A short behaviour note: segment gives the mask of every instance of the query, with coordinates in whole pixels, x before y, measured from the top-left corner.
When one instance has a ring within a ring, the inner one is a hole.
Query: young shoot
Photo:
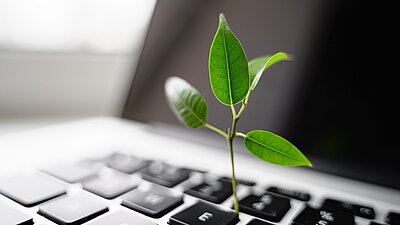
[[[237,196],[237,182],[235,174],[233,142],[236,137],[243,137],[244,145],[252,154],[260,159],[275,165],[288,166],[312,166],[309,160],[292,144],[280,136],[271,132],[262,130],[253,130],[247,133],[237,131],[237,124],[248,105],[249,98],[251,94],[255,89],[261,77],[267,69],[278,62],[290,60],[289,55],[283,52],[279,52],[273,55],[261,56],[248,61],[244,50],[240,42],[231,30],[223,14],[219,15],[219,25],[210,48],[209,61],[209,77],[212,90],[216,98],[224,105],[231,108],[232,116],[232,121],[227,133],[207,122],[208,110],[206,102],[202,95],[191,85],[184,80],[178,77],[172,77],[168,78],[165,84],[165,93],[170,107],[179,120],[188,127],[193,128],[205,127],[211,130],[225,138],[227,142],[230,154],[231,169],[232,175],[232,188],[234,199],[234,208],[236,213],[239,213],[239,202]],[[241,106],[238,111],[234,106],[238,104]]]

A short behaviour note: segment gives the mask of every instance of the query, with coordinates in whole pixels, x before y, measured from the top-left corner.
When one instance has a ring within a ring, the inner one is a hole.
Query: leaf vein
[[[182,103],[186,108],[187,110],[191,112],[191,114],[192,114],[200,121],[204,123],[206,122],[202,119],[201,119],[199,115],[196,114],[198,113],[195,113],[191,107],[186,103],[186,98],[184,102],[183,100]]]
[[[233,104],[232,87],[230,69],[229,64],[228,51],[226,44],[226,36],[225,31],[226,33],[226,29],[225,27],[222,31],[223,36],[223,40],[225,53],[225,57],[226,67],[228,79],[228,82],[229,96],[231,106]]]
[[[289,158],[293,159],[299,162],[303,162],[301,160],[297,159],[297,158],[290,155],[281,151],[280,151],[277,149],[264,144],[248,136],[247,137],[249,140],[254,142],[255,143],[260,145],[273,151],[281,154],[288,157]]]

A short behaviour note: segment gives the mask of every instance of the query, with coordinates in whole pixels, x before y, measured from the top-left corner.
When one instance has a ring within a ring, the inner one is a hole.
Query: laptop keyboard
[[[356,225],[356,218],[364,218],[367,224],[374,225],[385,224],[396,225],[400,224],[400,214],[393,211],[387,212],[384,221],[375,221],[376,213],[373,207],[352,202],[346,202],[331,198],[324,199],[318,207],[308,203],[313,196],[308,192],[291,187],[270,186],[258,191],[251,191],[239,199],[241,214],[237,216],[232,209],[232,196],[231,179],[227,177],[220,177],[201,171],[188,168],[180,168],[161,162],[141,159],[137,157],[118,153],[109,156],[99,160],[86,160],[72,166],[60,166],[49,168],[30,176],[16,176],[0,180],[0,194],[17,203],[7,204],[0,200],[0,225],[26,224],[45,225],[43,222],[37,223],[30,213],[33,208],[39,217],[43,217],[43,221],[51,221],[57,224],[120,225],[153,225],[160,224],[157,219],[167,217],[168,225],[231,225],[238,224],[242,215],[246,215],[247,221],[246,225],[269,225],[278,223],[286,216],[294,203],[302,205],[295,214],[291,213],[290,224],[297,225]],[[256,181],[238,179],[238,184],[251,190],[256,187]],[[185,201],[190,197],[198,200],[190,202]],[[118,202],[117,206],[109,204],[110,201]]]

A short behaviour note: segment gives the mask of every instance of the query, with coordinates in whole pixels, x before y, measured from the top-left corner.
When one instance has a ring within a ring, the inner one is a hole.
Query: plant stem
[[[237,195],[237,181],[235,173],[234,159],[233,142],[234,138],[237,136],[245,137],[246,135],[242,133],[238,132],[236,132],[236,129],[237,123],[244,111],[247,106],[248,101],[250,93],[250,91],[249,91],[244,101],[242,101],[242,105],[237,114],[235,108],[232,104],[231,106],[232,114],[232,125],[230,129],[229,131],[228,129],[228,136],[226,137],[228,144],[230,152],[231,165],[232,173],[232,188],[234,200],[234,205],[235,213],[238,214],[239,212],[239,203]]]
[[[237,194],[237,182],[235,172],[234,160],[233,143],[234,136],[230,136],[232,137],[227,138],[228,143],[230,152],[231,165],[232,173],[232,188],[234,199],[234,209],[236,214],[240,213],[239,212],[239,204]],[[233,131],[232,133],[234,133]]]
[[[240,132],[236,132],[236,136],[241,136],[239,137],[245,138],[246,136],[246,134]]]
[[[247,107],[248,101],[250,94],[250,92],[249,92],[246,97],[245,100],[242,101],[242,105],[237,115],[236,116],[237,119],[239,119],[243,113],[246,107]]]
[[[236,117],[237,116],[235,107],[233,106],[235,105],[231,105],[231,109],[233,117]]]
[[[232,173],[232,189],[234,200],[234,209],[236,214],[240,213],[239,212],[239,203],[237,195],[237,181],[235,173],[234,156],[233,145],[233,141],[236,136],[240,136],[245,137],[245,134],[238,132],[236,132],[236,129],[237,123],[239,119],[247,105],[247,102],[243,102],[238,114],[236,114],[236,109],[232,106],[231,105],[232,115],[232,125],[230,129],[228,129],[228,134],[210,124],[206,123],[205,124],[204,126],[213,131],[225,137],[228,143],[229,148],[230,152],[230,156]]]
[[[221,130],[217,128],[210,124],[206,123],[205,124],[204,126],[213,131],[221,135],[226,138],[228,138],[228,134],[227,134]]]
[[[232,124],[229,134],[228,132],[228,137],[227,139],[229,147],[230,153],[231,164],[232,176],[232,188],[234,199],[234,205],[235,213],[238,214],[239,212],[239,203],[237,195],[237,181],[235,173],[234,159],[233,142],[234,139],[236,135],[236,128],[237,122],[239,119],[241,117],[233,113],[232,118]],[[242,107],[243,109],[243,104]]]

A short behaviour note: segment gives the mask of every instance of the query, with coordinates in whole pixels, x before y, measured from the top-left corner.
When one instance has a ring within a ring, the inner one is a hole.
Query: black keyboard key
[[[237,183],[242,185],[249,186],[254,186],[256,183],[253,181],[245,180],[241,179],[237,179]],[[225,177],[219,178],[225,180],[226,180],[230,182],[232,182],[232,179],[229,177],[223,176]]]
[[[0,180],[0,192],[9,198],[27,207],[30,207],[43,202],[61,195],[66,192],[66,187],[59,181],[54,178],[48,176],[48,175],[37,173],[33,175],[29,175],[15,176]]]
[[[106,215],[91,222],[87,223],[87,225],[156,225],[158,224],[149,221],[131,212],[122,211],[118,211],[111,214]]]
[[[232,211],[228,212],[229,211],[224,211],[208,204],[202,202],[198,202],[192,206],[172,216],[169,220],[169,225],[228,225],[233,225],[238,223],[239,221],[238,215]]]
[[[84,161],[78,163],[74,165],[65,165],[55,166],[44,170],[42,171],[46,173],[56,177],[67,182],[71,183],[75,183],[80,181],[87,180],[96,176],[100,168],[99,165],[89,161]]]
[[[64,225],[68,224],[69,225],[81,224],[90,220],[108,211],[108,208],[105,202],[97,196],[90,194],[86,192],[83,192],[76,195],[70,196],[66,196],[58,198],[46,203],[42,204],[39,208],[39,214],[43,216],[56,223]]]
[[[189,178],[190,170],[183,168],[179,168],[171,166],[167,164],[156,162],[154,162],[149,166],[140,171],[143,178],[144,179],[151,182],[167,187],[172,187],[176,185]]]
[[[14,207],[1,202],[0,203],[0,224],[3,225],[33,225],[33,221],[32,217],[25,213],[19,210]]]
[[[298,191],[284,188],[274,186],[267,188],[267,191],[282,195],[288,197],[302,201],[308,201],[311,199],[311,195],[308,193],[302,191]]]
[[[143,184],[136,189],[131,191],[126,194],[122,196],[122,205],[132,209],[146,215],[154,218],[158,218],[164,215],[179,205],[183,203],[183,197],[181,193],[176,193],[166,188],[152,184]]]
[[[389,212],[385,219],[385,223],[386,222],[391,225],[400,225],[400,213],[390,212]]]
[[[355,223],[354,216],[349,214],[342,213],[334,210],[326,209],[322,209],[324,208],[319,209],[313,208],[309,206],[306,206],[302,212],[293,220],[293,224],[298,225],[354,225]]]
[[[125,154],[117,153],[115,153],[111,155],[102,160],[108,167],[127,173],[131,174],[140,170],[144,168],[149,165],[149,161]]]
[[[228,198],[228,197],[232,195],[232,185],[230,181],[224,180],[212,180],[210,181],[204,182],[189,189],[184,192],[185,193],[193,196],[199,198],[215,203],[221,203]]]
[[[369,219],[374,219],[375,217],[375,213],[373,208],[371,207],[359,205],[348,202],[340,201],[332,199],[326,199],[321,206],[337,210],[354,215]]]
[[[239,201],[240,208],[241,212],[242,212],[270,221],[275,222],[279,222],[287,212],[290,208],[290,199],[272,194],[266,193],[262,195],[257,195],[251,194],[243,199]]]
[[[105,198],[110,199],[114,198],[120,195],[137,187],[140,182],[139,178],[135,179],[128,175],[120,173],[114,172],[103,173],[96,178],[83,183],[83,188],[93,193]]]
[[[246,224],[249,225],[273,225],[273,224],[263,221],[257,219],[253,219],[253,220]]]

